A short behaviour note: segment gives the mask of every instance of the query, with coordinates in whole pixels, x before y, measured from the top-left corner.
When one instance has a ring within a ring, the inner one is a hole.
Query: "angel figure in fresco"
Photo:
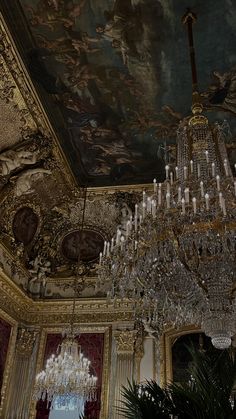
[[[0,156],[0,173],[2,176],[6,176],[11,174],[11,172],[22,167],[22,166],[35,164],[37,162],[38,152],[34,152],[22,150],[20,151],[11,150],[7,150],[7,151],[1,153]]]
[[[59,38],[55,39],[48,39],[43,36],[38,34],[36,37],[37,39],[38,45],[42,48],[46,49],[50,51],[57,51],[61,54],[68,53],[73,51],[73,48],[69,39],[64,37]]]
[[[202,94],[203,98],[208,100],[210,106],[219,108],[224,111],[228,111],[236,115],[236,67],[230,71],[226,72],[222,74],[216,71],[214,71],[213,75],[215,82],[214,84],[210,86],[207,92]],[[207,102],[206,105],[208,107]]]
[[[86,2],[86,0],[81,0],[79,4],[73,4],[73,2],[70,2],[66,10],[69,18],[74,21],[75,24],[77,18],[81,16],[82,10]]]
[[[84,31],[81,35],[81,39],[75,38],[72,39],[72,44],[74,48],[79,55],[83,52],[88,53],[92,53],[100,51],[98,48],[95,48],[91,47],[91,44],[96,43],[96,44],[100,41],[96,38],[89,37],[87,33],[85,32]]]
[[[100,25],[96,27],[96,32],[101,35],[102,38],[110,41],[115,48],[120,48],[123,57],[123,61],[127,61],[127,55],[136,56],[138,59],[139,55],[136,46],[136,41],[140,36],[142,32],[142,25],[139,16],[139,14],[136,9],[133,5],[131,0],[115,0],[114,7],[112,11],[105,11],[104,14],[107,20],[107,22],[105,26]]]
[[[41,10],[36,10],[32,7],[28,5],[27,7],[26,5],[26,9],[30,14],[30,24],[34,27],[40,26],[44,26],[48,28],[52,31],[56,30],[55,29],[55,25],[62,24],[66,29],[70,28],[74,26],[74,20],[68,17],[65,17],[59,14],[53,14],[46,11],[45,7],[42,7]]]
[[[79,66],[74,68],[74,70],[71,75],[70,73],[68,76],[68,80],[70,87],[77,87],[80,89],[86,88],[88,85],[89,81],[93,80],[97,82],[98,85],[101,85],[101,81],[96,74],[92,74],[90,70],[88,65],[85,65],[80,68]]]

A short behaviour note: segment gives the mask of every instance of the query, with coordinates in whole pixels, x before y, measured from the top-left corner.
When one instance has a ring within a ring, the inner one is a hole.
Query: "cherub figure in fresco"
[[[50,51],[59,51],[61,55],[62,54],[67,53],[73,51],[70,40],[68,38],[62,37],[55,39],[50,39],[50,40],[41,35],[38,34],[36,38],[40,47],[46,49]]]
[[[222,74],[216,71],[213,72],[214,82],[209,88],[207,92],[202,94],[203,98],[208,101],[208,105],[206,102],[206,106],[210,105],[210,106],[219,108],[224,111],[228,111],[236,115],[236,68],[234,68],[230,71],[226,72]]]
[[[120,72],[119,73],[119,78],[124,85],[128,88],[131,94],[132,95],[138,97],[142,96],[145,94],[140,90],[139,89],[137,83],[134,79],[130,78],[129,78],[124,74]]]
[[[139,14],[136,9],[133,5],[131,0],[115,0],[114,7],[112,11],[105,11],[104,14],[107,20],[106,26],[98,25],[95,31],[102,36],[101,37],[110,41],[115,48],[120,48],[122,53],[123,61],[127,62],[127,55],[131,55],[138,58],[139,55],[136,46],[136,41],[142,31],[142,26],[141,22],[139,18]]]
[[[69,19],[73,20],[75,24],[76,19],[81,16],[82,10],[86,2],[86,0],[80,0],[82,1],[78,4],[73,4],[73,2],[70,2],[68,6],[65,8],[67,9],[66,11],[68,15]]]
[[[62,16],[61,14],[53,14],[49,13],[46,9],[42,7],[41,10],[36,10],[32,7],[28,5],[25,9],[30,13],[31,17],[30,18],[30,22],[33,27],[41,26],[45,26],[51,30],[52,31],[56,30],[55,29],[55,25],[62,24],[65,28],[69,28],[73,27],[74,23],[74,22],[71,18]]]
[[[88,65],[85,65],[81,67],[82,68],[78,67],[74,68],[73,72],[68,77],[68,81],[70,85],[70,87],[78,87],[79,89],[83,89],[87,87],[89,82],[89,81],[94,80],[98,85],[102,83],[101,81],[96,74],[91,73],[91,72]]]
[[[72,39],[72,45],[79,55],[83,52],[88,53],[93,53],[99,51],[99,49],[97,48],[92,48],[91,45],[93,43],[97,43],[100,41],[96,38],[90,38],[86,32],[83,32],[81,35],[81,39]]]

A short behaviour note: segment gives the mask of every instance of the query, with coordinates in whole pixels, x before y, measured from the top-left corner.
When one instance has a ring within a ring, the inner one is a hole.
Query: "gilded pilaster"
[[[112,418],[117,419],[122,417],[118,410],[122,405],[122,387],[127,385],[129,379],[131,381],[133,377],[134,368],[134,347],[137,331],[133,330],[123,330],[121,331],[115,331],[114,336],[116,348],[116,372],[114,386],[114,405]]]
[[[7,402],[5,417],[5,419],[29,419],[29,406],[34,373],[34,369],[37,346],[36,344],[37,332],[25,329],[21,327],[18,331],[18,335],[15,348],[15,355],[12,367],[12,373]]]

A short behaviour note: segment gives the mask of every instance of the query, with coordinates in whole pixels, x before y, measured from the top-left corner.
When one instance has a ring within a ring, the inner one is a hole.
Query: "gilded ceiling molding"
[[[30,325],[42,325],[69,323],[71,319],[72,300],[54,300],[34,301],[23,292],[16,284],[11,281],[3,271],[0,271],[0,287],[1,291],[0,308],[6,313],[18,321]],[[76,302],[76,308],[75,323],[82,323],[104,324],[116,322],[133,321],[133,316],[132,303],[129,301],[117,301],[115,307],[112,303],[108,303],[106,299],[78,299]]]

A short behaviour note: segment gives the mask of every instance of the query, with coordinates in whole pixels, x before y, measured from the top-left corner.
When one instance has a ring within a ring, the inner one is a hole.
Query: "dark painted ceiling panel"
[[[165,164],[174,159],[175,130],[181,117],[188,115],[191,103],[191,85],[186,33],[180,20],[187,7],[192,7],[198,15],[198,23],[194,26],[200,86],[210,119],[216,118],[222,122],[226,117],[231,124],[234,138],[236,106],[236,2],[229,0],[195,0],[44,0],[1,0],[0,6],[45,109],[57,134],[65,154],[79,183],[88,186],[100,186],[151,182],[154,177],[162,181]]]

